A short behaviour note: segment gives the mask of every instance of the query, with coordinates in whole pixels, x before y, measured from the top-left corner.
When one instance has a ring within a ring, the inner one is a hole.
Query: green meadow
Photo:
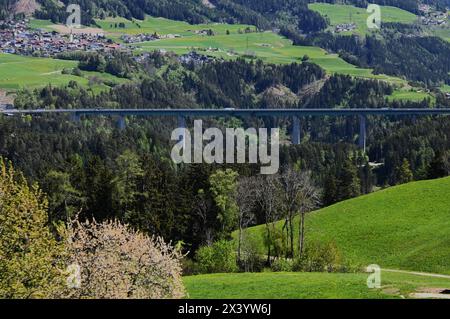
[[[67,84],[71,81],[75,81],[84,86],[89,86],[89,78],[95,77],[103,81],[110,81],[120,83],[126,81],[105,73],[93,72],[83,72],[82,77],[69,74],[61,74],[64,69],[73,69],[78,65],[78,61],[72,61],[44,58],[27,57],[23,56],[7,54],[0,54],[0,88],[10,90],[17,90],[21,88],[27,88],[31,89],[44,86],[48,84],[57,86]],[[96,91],[109,88],[104,84],[95,84],[91,88]]]
[[[120,41],[120,36],[124,34],[134,35],[139,34],[151,34],[156,33],[160,35],[175,34],[186,37],[196,35],[195,31],[207,30],[211,29],[216,35],[225,35],[227,31],[231,34],[237,34],[248,28],[254,31],[255,27],[250,25],[238,24],[228,24],[218,23],[200,24],[192,25],[183,21],[172,20],[164,18],[147,16],[145,20],[129,20],[119,17],[114,18],[110,17],[103,20],[99,19],[95,20],[96,24],[102,28],[107,33],[109,37],[117,41]],[[122,27],[118,26],[122,23]]]
[[[449,42],[450,42],[450,27],[445,27],[447,28],[439,28],[432,30],[432,34],[433,34],[436,36],[440,37],[445,40]]]
[[[333,29],[337,24],[351,23],[351,22],[356,24],[356,30],[342,33],[344,34],[355,33],[362,34],[366,34],[370,31],[367,26],[367,19],[371,13],[366,12],[366,8],[359,8],[354,6],[348,5],[321,3],[313,3],[308,5],[310,9],[318,12],[323,16],[328,18]],[[417,16],[407,11],[395,7],[385,6],[381,6],[381,21],[384,22],[413,23],[417,21]]]
[[[53,25],[54,26],[53,22],[51,20],[35,19],[31,19],[29,25],[31,28],[35,29],[39,29],[47,31],[54,31]]]
[[[343,298],[356,299],[407,298],[419,288],[450,288],[450,279],[427,277],[409,274],[395,273],[381,271],[381,289],[368,289],[367,284],[368,274],[362,273],[274,273],[270,272],[258,273],[214,274],[205,275],[189,276],[183,278],[188,294],[188,298],[195,299],[312,299],[320,298],[325,299],[339,299]]]
[[[306,241],[323,242],[334,242],[340,251],[345,261],[351,264],[360,265],[378,264],[383,268],[388,268],[450,274],[450,265],[449,261],[450,251],[450,195],[450,178],[444,178],[435,180],[415,182],[390,188],[333,205],[308,214],[306,220]],[[263,239],[264,225],[249,228],[248,234],[259,243],[260,251],[264,254]],[[298,216],[294,224],[298,227]],[[283,223],[279,222],[278,227],[282,227]],[[293,234],[299,234],[296,229]]]
[[[67,84],[69,81],[74,80],[81,82],[83,84],[87,84],[87,79],[71,75],[66,75],[62,74],[62,69],[72,69],[77,66],[77,62],[53,59],[28,57],[6,54],[0,54],[0,88],[11,89],[18,89],[23,87],[30,88],[34,88],[48,84],[57,85]]]
[[[419,91],[412,89],[408,90],[404,89],[400,89],[398,90],[394,90],[393,94],[389,96],[386,98],[390,101],[406,100],[414,102],[420,102],[427,98],[431,100],[432,104],[435,104],[436,100],[436,98],[428,93],[423,91]]]

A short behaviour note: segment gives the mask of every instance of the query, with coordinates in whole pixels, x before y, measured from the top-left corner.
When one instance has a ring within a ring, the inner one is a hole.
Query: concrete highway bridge
[[[237,109],[227,108],[223,109],[54,109],[16,110],[18,109],[0,110],[0,114],[10,115],[8,116],[20,115],[61,114],[67,114],[71,116],[72,120],[79,121],[81,116],[118,116],[118,127],[123,130],[126,124],[125,119],[126,116],[161,117],[178,117],[179,127],[185,127],[185,119],[188,117],[261,117],[290,117],[293,119],[292,140],[293,144],[300,144],[301,136],[300,118],[307,116],[358,116],[360,121],[359,146],[365,150],[366,144],[366,119],[368,115],[375,116],[413,116],[450,115],[450,108],[398,109],[389,109],[385,108],[379,109]]]

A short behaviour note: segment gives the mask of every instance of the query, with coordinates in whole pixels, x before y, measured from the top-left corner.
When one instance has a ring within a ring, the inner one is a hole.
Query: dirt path
[[[420,272],[410,271],[401,270],[389,269],[382,268],[382,271],[398,273],[410,274],[415,275],[430,277],[441,278],[450,279],[450,275],[437,274],[431,273]]]

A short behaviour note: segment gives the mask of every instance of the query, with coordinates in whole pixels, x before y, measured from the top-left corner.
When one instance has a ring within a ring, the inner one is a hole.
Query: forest
[[[377,195],[400,185],[450,176],[450,123],[446,117],[426,116],[367,117],[367,149],[358,148],[360,123],[357,117],[305,117],[301,119],[301,144],[295,146],[289,135],[294,129],[293,118],[203,118],[204,128],[280,128],[280,171],[276,174],[263,177],[257,164],[175,164],[171,158],[171,133],[178,125],[176,118],[126,117],[125,129],[118,126],[118,118],[111,116],[73,118],[58,114],[13,115],[5,112],[0,118],[0,223],[7,226],[0,237],[0,298],[186,298],[181,276],[200,274],[275,271],[360,273],[361,265],[347,261],[334,241],[310,241],[305,226],[307,213],[337,204],[351,205],[363,195]],[[411,91],[418,88],[427,92],[429,97],[419,101],[389,99],[399,88],[397,83],[327,72],[305,56],[290,64],[266,63],[254,56],[228,60],[212,58],[206,62],[183,62],[175,53],[156,51],[140,55],[124,52],[67,52],[58,54],[57,59],[76,61],[73,69],[65,69],[60,72],[78,76],[91,72],[115,76],[126,82],[109,84],[101,90],[92,90],[95,83],[105,81],[94,77],[86,86],[74,81],[62,86],[46,85],[33,89],[24,87],[15,92],[14,108],[27,110],[50,109],[143,109],[215,108],[220,109],[370,108],[385,109],[450,107],[450,98],[439,88],[450,83],[450,44],[440,38],[423,34],[420,26],[390,23],[379,32],[363,36],[335,34],[326,30],[330,24],[327,18],[307,8],[308,0],[211,0],[212,7],[199,5],[200,1],[70,0],[83,8],[83,24],[95,26],[95,18],[116,17],[141,20],[150,15],[195,23],[220,22],[256,25],[256,31],[273,30],[292,40],[295,45],[318,46],[356,66],[374,69],[374,73],[398,76]],[[84,267],[85,285],[80,289],[67,291],[59,268],[73,262]],[[38,18],[64,22],[67,14],[54,0],[40,0],[41,8],[34,14]],[[379,5],[393,5],[418,15],[419,1],[399,0],[375,0]],[[6,17],[15,1],[0,2],[0,19]],[[449,0],[427,0],[441,10]],[[365,7],[367,0],[347,0],[348,4]],[[192,128],[194,119],[187,117],[186,126]]]
[[[176,119],[148,119],[129,118],[126,131],[119,131],[113,118],[85,118],[79,123],[53,116],[47,115],[33,118],[3,117],[0,122],[1,131],[0,142],[1,155],[13,161],[29,180],[38,182],[49,196],[49,218],[54,221],[67,220],[80,210],[83,217],[94,218],[99,221],[116,218],[148,233],[184,242],[192,254],[201,246],[216,239],[224,238],[217,219],[221,215],[212,191],[211,178],[218,169],[231,169],[242,177],[255,175],[259,170],[255,165],[174,165],[170,159],[170,131],[176,127]],[[350,105],[354,107],[427,107],[426,103],[388,102],[385,97],[393,88],[382,81],[353,79],[347,76],[331,76],[318,92],[298,98],[298,94],[302,88],[325,78],[325,73],[320,67],[307,63],[280,66],[240,60],[233,62],[215,62],[203,65],[181,64],[176,59],[154,53],[141,68],[152,70],[152,74],[136,71],[134,82],[114,87],[108,92],[92,95],[74,82],[65,87],[47,87],[33,91],[23,90],[16,97],[16,107],[28,109],[33,108],[168,108],[238,107],[253,108],[340,107]],[[297,167],[313,172],[311,177],[323,190],[320,201],[321,205],[327,205],[373,191],[375,187],[394,185],[415,179],[448,176],[449,123],[443,119],[413,118],[393,119],[369,118],[368,154],[358,149],[355,143],[360,125],[356,118],[306,118],[302,120],[303,143],[298,146],[290,145],[287,135],[291,130],[291,119],[264,119],[235,118],[230,120],[204,119],[208,126],[224,127],[271,127],[278,124],[285,133],[280,159],[282,167]],[[126,65],[129,60],[118,54],[113,65]],[[264,216],[257,214],[251,224],[264,224]],[[205,204],[208,208],[206,217],[196,213]],[[88,59],[95,69],[102,59]],[[381,167],[373,169],[368,158],[373,162],[382,163]]]

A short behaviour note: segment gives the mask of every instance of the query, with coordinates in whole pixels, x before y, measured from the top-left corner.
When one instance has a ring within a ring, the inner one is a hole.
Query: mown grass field
[[[377,264],[384,268],[388,268],[450,274],[450,195],[450,178],[436,180],[415,182],[390,188],[336,204],[309,214],[306,220],[306,241],[334,242],[347,262],[359,265]],[[261,225],[248,230],[250,236],[259,243],[260,251],[264,253],[262,239],[265,226]],[[282,228],[282,221],[277,226]],[[298,226],[298,218],[294,223]]]
[[[67,84],[71,81],[75,81],[84,86],[89,86],[89,77],[96,77],[102,80],[120,83],[127,81],[105,73],[93,72],[84,72],[82,77],[76,76],[69,74],[62,74],[63,69],[73,69],[78,65],[78,61],[72,61],[44,58],[27,57],[23,56],[7,54],[0,54],[0,88],[8,90],[17,90],[21,88],[27,88],[31,89],[44,86],[50,84],[57,86]],[[107,85],[95,85],[92,89],[98,91],[98,90],[107,89]]]
[[[0,88],[11,89],[18,89],[22,87],[33,88],[48,84],[57,85],[67,84],[69,81],[74,80],[82,83],[83,84],[87,84],[88,80],[77,76],[60,74],[64,68],[71,69],[77,66],[77,62],[53,59],[28,57],[6,54],[0,54]]]
[[[308,5],[310,9],[318,12],[322,15],[330,20],[332,30],[337,24],[351,23],[351,22],[356,24],[356,28],[355,30],[342,33],[343,34],[352,34],[350,33],[366,34],[370,32],[367,26],[367,19],[370,15],[365,8],[359,8],[354,6],[337,4],[319,3],[313,3]],[[417,16],[409,12],[396,7],[386,6],[381,6],[381,22],[393,22],[410,24],[416,22],[418,18]]]
[[[419,288],[450,288],[450,279],[425,277],[416,275],[393,273],[382,271],[381,276],[381,289],[368,289],[367,282],[368,274],[362,273],[353,274],[333,273],[253,273],[219,274],[201,275],[184,277],[183,280],[190,298],[195,299],[300,299],[306,298],[311,299],[319,298],[332,299],[350,298],[354,299],[403,298],[407,298]]]

